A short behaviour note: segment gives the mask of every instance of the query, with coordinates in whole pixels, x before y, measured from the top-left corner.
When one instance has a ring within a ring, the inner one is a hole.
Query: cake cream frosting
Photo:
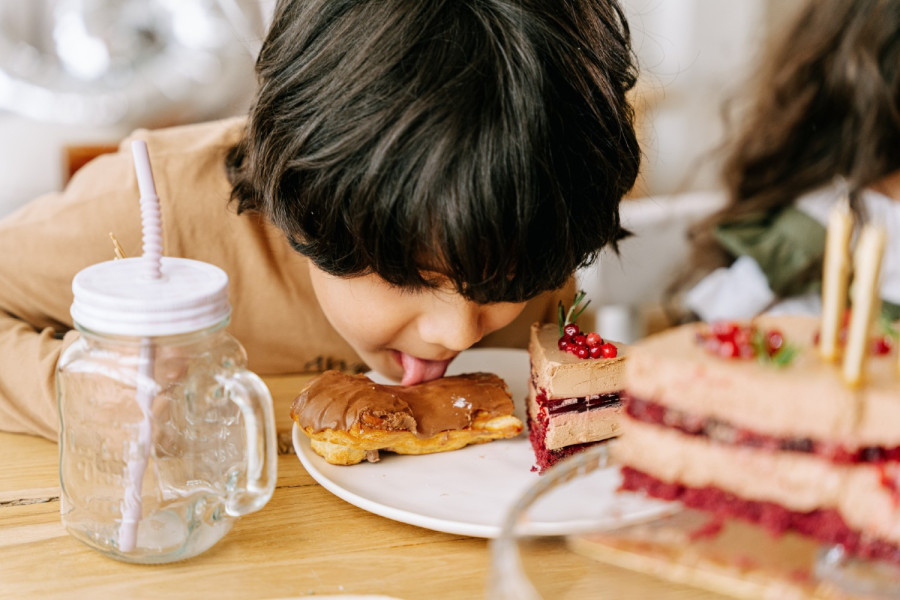
[[[706,324],[684,325],[647,338],[633,347],[626,366],[627,388],[622,426],[624,433],[614,449],[616,459],[623,464],[624,489],[635,489],[724,515],[739,516],[759,522],[773,530],[795,529],[829,543],[843,543],[852,554],[900,562],[900,387],[896,351],[867,357],[865,377],[860,386],[845,386],[837,366],[820,360],[814,342],[820,321],[809,317],[761,317],[753,322],[758,329],[778,330],[796,351],[793,361],[780,367],[755,360],[723,358],[705,349],[699,338]]]
[[[623,387],[626,345],[616,342],[617,356],[612,358],[583,359],[558,349],[559,329],[558,325],[534,323],[531,328],[529,351],[531,367],[528,404],[529,434],[534,448],[538,470],[542,470],[568,455],[578,451],[591,444],[617,436],[619,432],[619,415],[621,411],[620,393]]]
[[[672,329],[642,341],[640,352],[630,359],[628,369],[628,394],[641,398],[662,398],[667,406],[700,416],[720,418],[735,424],[776,435],[839,438],[853,445],[879,444],[897,442],[900,419],[900,392],[894,363],[883,357],[873,357],[867,364],[867,383],[862,389],[854,389],[844,385],[838,368],[819,359],[812,344],[819,321],[809,317],[794,316],[774,318],[761,317],[755,322],[761,327],[776,327],[801,351],[787,368],[762,367],[754,361],[722,359],[708,352],[696,341],[698,325]]]

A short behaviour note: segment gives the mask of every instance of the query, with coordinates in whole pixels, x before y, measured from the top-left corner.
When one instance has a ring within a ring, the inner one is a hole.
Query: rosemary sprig
[[[771,353],[767,341],[766,334],[763,330],[757,329],[753,333],[751,341],[755,354],[759,362],[772,365],[779,368],[787,366],[795,359],[799,352],[797,347],[784,341],[782,344],[775,352]]]
[[[580,289],[576,293],[572,303],[567,312],[564,308],[562,301],[558,302],[558,316],[559,336],[563,337],[564,333],[563,328],[570,323],[574,323],[577,319],[584,311],[590,303],[589,299],[581,305],[587,293]]]
[[[895,341],[900,341],[900,331],[896,325],[883,313],[880,317],[880,328],[886,337],[890,337]]]

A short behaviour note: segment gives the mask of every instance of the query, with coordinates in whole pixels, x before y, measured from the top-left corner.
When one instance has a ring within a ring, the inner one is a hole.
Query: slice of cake
[[[563,458],[598,442],[617,436],[619,432],[620,394],[623,387],[626,345],[602,340],[597,333],[582,334],[574,324],[566,324],[562,336],[559,325],[534,323],[531,328],[529,348],[531,372],[527,413],[530,440],[535,452],[536,470],[542,471]]]
[[[839,366],[822,359],[816,346],[820,324],[817,319],[796,316],[760,318],[751,323],[685,325],[650,337],[633,346],[626,368],[627,384],[623,434],[612,451],[623,466],[623,489],[640,490],[656,498],[680,501],[687,506],[708,511],[720,518],[735,517],[754,522],[778,534],[791,529],[829,544],[841,544],[850,555],[900,562],[900,383],[896,354],[888,338],[868,335],[865,375],[858,385],[847,385]]]

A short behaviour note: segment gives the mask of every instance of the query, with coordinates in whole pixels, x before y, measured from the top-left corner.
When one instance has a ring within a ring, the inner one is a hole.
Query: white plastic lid
[[[71,315],[77,324],[93,332],[117,335],[148,337],[180,334],[205,329],[227,318],[231,310],[228,298],[228,278],[225,272],[216,266],[203,262],[184,258],[162,257],[160,266],[161,278],[149,277],[146,261],[138,257],[104,262],[92,265],[79,272],[73,280],[74,301],[71,307]]]

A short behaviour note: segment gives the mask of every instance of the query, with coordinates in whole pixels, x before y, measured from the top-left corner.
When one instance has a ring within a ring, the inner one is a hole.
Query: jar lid
[[[222,269],[207,263],[191,259],[168,257],[161,257],[159,278],[149,277],[145,260],[138,257],[103,262],[92,265],[79,272],[73,280],[74,301],[71,307],[71,315],[77,324],[91,331],[108,334],[147,337],[182,334],[207,328],[227,318],[231,310],[228,298],[228,276]]]

